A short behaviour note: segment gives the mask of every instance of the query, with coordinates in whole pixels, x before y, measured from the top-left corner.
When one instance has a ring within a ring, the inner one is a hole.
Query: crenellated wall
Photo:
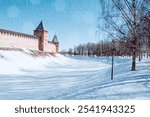
[[[4,32],[0,32],[0,46],[4,47],[7,46],[21,48],[26,48],[34,50],[38,50],[38,38],[35,37],[22,35]]]
[[[1,29],[0,30],[0,47],[9,47],[22,48],[34,50],[39,50],[39,37],[37,37],[33,35],[29,35],[21,33],[13,32],[14,31],[9,31]],[[43,42],[45,43],[44,51],[47,52],[51,52],[56,53],[56,45],[53,43],[47,41],[47,43]]]

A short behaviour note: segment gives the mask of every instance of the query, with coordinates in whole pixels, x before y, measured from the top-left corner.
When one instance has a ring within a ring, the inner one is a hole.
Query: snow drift
[[[150,85],[150,59],[143,59],[142,62],[137,62],[137,66],[138,70],[133,72],[130,71],[130,62],[131,64],[130,58],[122,57],[115,57],[114,78],[113,82],[110,78],[111,68],[111,58],[107,57],[80,57],[82,56],[67,57],[57,54],[55,56],[35,57],[31,56],[29,51],[0,51],[0,81],[1,79],[0,86],[0,99],[150,99],[150,89],[149,91]]]
[[[38,57],[30,56],[30,51],[25,50],[23,51],[4,51],[0,50],[1,59],[0,60],[0,66],[3,66],[1,67],[0,68],[0,74],[3,75],[11,75],[16,74],[21,75],[25,74],[26,71],[39,71],[44,70],[50,66],[51,67],[53,67],[70,64],[75,65],[75,63],[82,64],[79,61],[68,58],[63,56],[59,54],[56,54],[54,58],[54,56],[50,56]],[[101,66],[105,66],[107,64],[101,64]],[[73,70],[74,69],[70,68],[69,71]],[[65,70],[66,69],[60,68],[61,69]],[[59,69],[58,67],[57,71]]]
[[[49,58],[47,57],[43,57],[43,58],[41,57],[37,58],[30,56],[29,55],[24,53],[25,52],[17,51],[2,51],[1,49],[0,53],[3,58],[0,59],[0,72],[1,70],[0,74],[6,75],[21,74],[19,75],[24,74],[24,71],[27,70],[39,70],[44,69],[46,65],[47,65],[49,61],[48,62]]]

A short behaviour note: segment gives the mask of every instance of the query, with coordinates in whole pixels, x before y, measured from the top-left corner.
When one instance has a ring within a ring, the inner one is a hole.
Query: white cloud
[[[35,29],[35,27],[33,23],[29,21],[26,22],[25,21],[22,27],[23,32],[27,33],[28,34],[32,34],[34,32],[30,32]]]
[[[55,11],[56,11],[60,12],[65,10],[66,5],[65,0],[56,0],[54,5]]]
[[[11,18],[15,18],[19,16],[20,10],[17,6],[10,6],[7,10],[7,15]]]
[[[32,5],[36,5],[40,4],[41,0],[29,0],[29,1]]]

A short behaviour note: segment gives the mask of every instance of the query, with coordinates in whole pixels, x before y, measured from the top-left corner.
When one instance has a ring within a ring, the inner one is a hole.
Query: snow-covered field
[[[114,76],[114,80],[110,80],[111,58],[103,57],[100,58],[96,57],[95,58],[91,57],[82,57],[78,56],[74,57],[65,57],[61,55],[57,54],[56,57],[50,57],[52,58],[44,57],[34,58],[24,53],[15,51],[0,51],[0,55],[3,56],[0,60],[0,99],[44,99],[48,100],[55,99],[150,99],[150,59],[143,59],[142,62],[137,62],[137,71],[130,72],[131,58],[115,57]]]

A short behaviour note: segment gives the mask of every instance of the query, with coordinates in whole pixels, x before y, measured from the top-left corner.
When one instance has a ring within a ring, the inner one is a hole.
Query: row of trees
[[[97,43],[90,43],[90,42],[86,44],[81,44],[72,48],[69,49],[68,52],[69,55],[76,55],[89,56],[93,57],[91,56],[112,56],[112,52],[114,51],[115,56],[132,56],[132,49],[129,44],[129,46],[127,46],[130,42],[125,41],[123,40],[119,40],[112,42],[108,40],[103,40],[105,41],[101,41]],[[143,42],[145,43],[141,43],[140,50],[139,48],[138,53],[136,57],[139,57],[139,62],[142,58],[142,56],[144,56],[149,57],[150,55],[150,38],[147,40],[146,38]]]
[[[92,56],[90,55],[106,56],[110,56],[111,54],[111,50],[112,46],[111,42],[109,40],[115,40],[115,44],[112,45],[116,47],[116,55],[123,56],[127,55],[132,56],[132,61],[131,70],[134,71],[136,70],[136,58],[139,57],[139,61],[140,60],[142,56],[141,56],[143,52],[149,53],[150,45],[150,0],[100,0],[100,8],[101,8],[98,26],[99,32],[104,31],[108,34],[107,38],[108,40],[98,42],[98,43],[93,44],[95,43],[82,44],[78,46],[73,49],[69,49],[69,54],[74,53],[75,55],[79,54],[80,55],[87,55]]]

